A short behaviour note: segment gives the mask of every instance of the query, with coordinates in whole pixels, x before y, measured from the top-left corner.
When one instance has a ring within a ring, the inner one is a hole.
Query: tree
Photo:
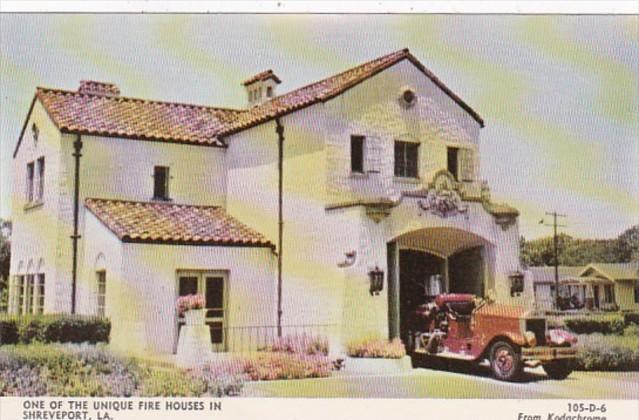
[[[11,222],[0,218],[0,312],[5,309],[8,297],[8,282],[10,265],[11,247],[11,243],[10,241],[12,226]]]
[[[634,261],[639,261],[639,224],[623,232],[619,237],[612,239],[581,239],[562,234],[558,235],[559,264],[566,266],[582,266],[593,262],[608,263],[620,263]],[[553,237],[549,236],[530,241],[520,238],[520,258],[522,266],[549,266],[554,265],[553,252]]]
[[[639,225],[635,225],[622,233],[618,238],[619,253],[623,256],[623,258],[629,261],[635,262],[639,262]]]

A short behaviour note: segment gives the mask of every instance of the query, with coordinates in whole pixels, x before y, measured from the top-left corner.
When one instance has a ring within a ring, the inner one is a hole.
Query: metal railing
[[[258,326],[221,326],[217,325],[209,325],[211,332],[213,352],[225,352],[244,353],[270,349],[275,345],[312,346],[323,346],[328,347],[331,338],[336,332],[336,324],[282,325],[282,335],[278,338],[278,327],[274,325]]]

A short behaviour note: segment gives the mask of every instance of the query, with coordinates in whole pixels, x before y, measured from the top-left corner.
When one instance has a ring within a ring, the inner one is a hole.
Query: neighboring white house
[[[363,336],[404,337],[409,313],[429,295],[441,291],[491,294],[502,304],[529,305],[533,300],[532,285],[527,283],[522,291],[512,287],[520,273],[517,209],[492,202],[487,184],[480,179],[479,134],[484,121],[407,50],[401,50],[280,96],[275,92],[280,80],[271,70],[244,81],[249,107],[239,110],[122,97],[115,84],[83,81],[76,92],[38,87],[14,153],[13,229],[10,310],[16,312],[104,314],[112,320],[112,346],[131,353],[172,353],[175,349],[180,324],[175,309],[176,296],[198,291],[207,295],[207,321],[217,350],[228,351],[257,346],[280,325],[285,332],[327,333],[335,350]]]
[[[634,311],[639,310],[639,268],[636,263],[592,263],[586,266],[558,266],[559,295],[562,300],[563,309],[574,309],[616,311]],[[555,283],[554,267],[530,267],[529,270],[532,274],[536,308],[541,309],[554,309]]]

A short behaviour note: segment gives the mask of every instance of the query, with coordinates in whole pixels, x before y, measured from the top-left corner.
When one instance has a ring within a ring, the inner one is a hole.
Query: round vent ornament
[[[410,107],[414,105],[417,101],[417,96],[414,90],[408,87],[405,87],[401,89],[400,99],[400,103],[405,107]]]

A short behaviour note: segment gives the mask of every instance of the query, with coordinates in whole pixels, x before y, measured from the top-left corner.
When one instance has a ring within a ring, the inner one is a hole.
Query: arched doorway
[[[389,337],[399,337],[406,342],[411,328],[411,317],[418,306],[429,301],[441,293],[468,293],[484,297],[486,290],[493,286],[494,268],[494,245],[479,235],[456,228],[441,227],[422,229],[406,233],[396,238],[388,244],[389,330]]]

